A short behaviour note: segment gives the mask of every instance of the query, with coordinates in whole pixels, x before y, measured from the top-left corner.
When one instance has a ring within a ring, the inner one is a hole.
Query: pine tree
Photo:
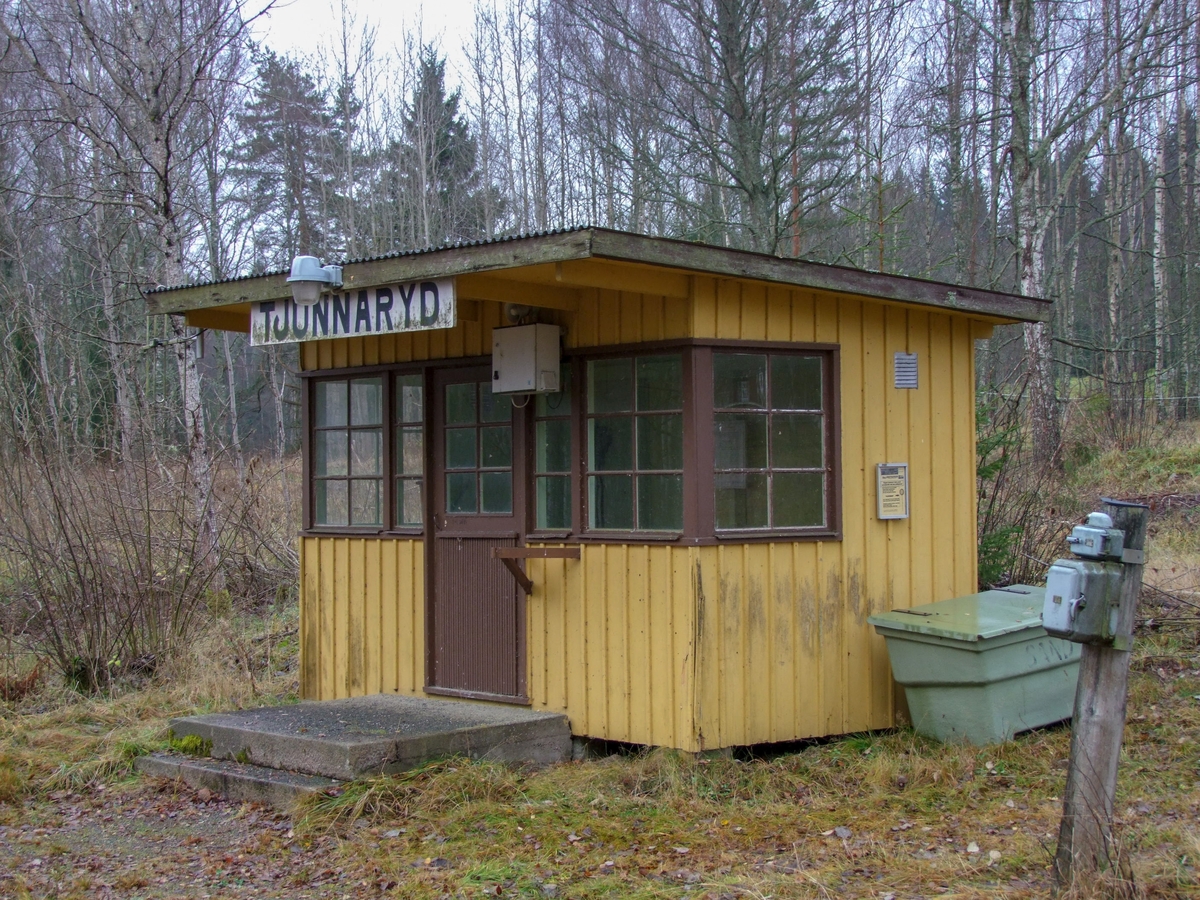
[[[332,246],[328,217],[336,175],[337,157],[332,151],[334,144],[334,122],[329,99],[297,60],[265,50],[258,63],[255,87],[239,121],[245,136],[237,151],[239,163],[253,175],[253,196],[245,200],[256,212],[257,263],[263,268],[282,267],[298,252],[323,257],[339,248]]]
[[[431,246],[454,241],[485,237],[484,203],[487,191],[496,192],[494,187],[483,184],[478,167],[477,142],[464,115],[459,112],[460,91],[447,94],[445,83],[445,63],[430,45],[419,52],[419,70],[411,99],[404,112],[402,123],[402,141],[393,144],[389,188],[397,208],[397,244]]]

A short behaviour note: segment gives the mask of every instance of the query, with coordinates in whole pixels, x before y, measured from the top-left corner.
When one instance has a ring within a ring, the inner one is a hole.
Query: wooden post
[[[1061,887],[1109,868],[1114,864],[1112,826],[1119,758],[1126,715],[1128,675],[1137,602],[1142,583],[1143,557],[1149,510],[1143,505],[1105,499],[1104,510],[1113,519],[1114,527],[1124,531],[1128,562],[1123,566],[1114,646],[1083,645],[1074,709],[1070,756],[1055,865],[1056,879]]]

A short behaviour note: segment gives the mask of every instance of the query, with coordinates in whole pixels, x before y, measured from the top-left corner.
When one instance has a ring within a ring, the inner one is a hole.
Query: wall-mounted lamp
[[[318,258],[311,256],[298,256],[293,259],[290,275],[286,282],[292,285],[293,298],[295,303],[302,306],[310,306],[316,303],[324,289],[336,289],[342,287],[342,267],[333,265],[321,266]]]

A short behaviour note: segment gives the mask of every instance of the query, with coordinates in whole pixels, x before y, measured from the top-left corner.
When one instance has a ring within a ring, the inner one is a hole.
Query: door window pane
[[[491,468],[508,467],[512,466],[512,429],[510,425],[485,427],[480,429],[481,441],[481,467]]]
[[[446,512],[451,513],[475,513],[478,509],[477,486],[477,477],[475,471],[466,473],[450,473],[446,475]]]
[[[497,513],[510,514],[512,510],[512,473],[507,472],[485,472],[480,475],[482,502],[481,511],[485,513]]]
[[[476,387],[474,383],[448,384],[445,389],[446,409],[446,423],[450,425],[475,424],[476,420]]]
[[[477,428],[450,428],[445,430],[446,446],[446,453],[445,464],[448,469],[476,468],[476,454]]]
[[[479,386],[481,405],[481,411],[480,422],[510,422],[512,417],[512,403],[511,398],[505,395],[493,395],[490,382],[482,382]]]

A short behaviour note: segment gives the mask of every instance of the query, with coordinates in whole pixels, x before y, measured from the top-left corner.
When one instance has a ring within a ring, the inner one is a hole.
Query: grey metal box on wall
[[[558,391],[561,358],[560,347],[560,326],[548,324],[533,324],[494,329],[492,352],[493,393],[552,393]]]

